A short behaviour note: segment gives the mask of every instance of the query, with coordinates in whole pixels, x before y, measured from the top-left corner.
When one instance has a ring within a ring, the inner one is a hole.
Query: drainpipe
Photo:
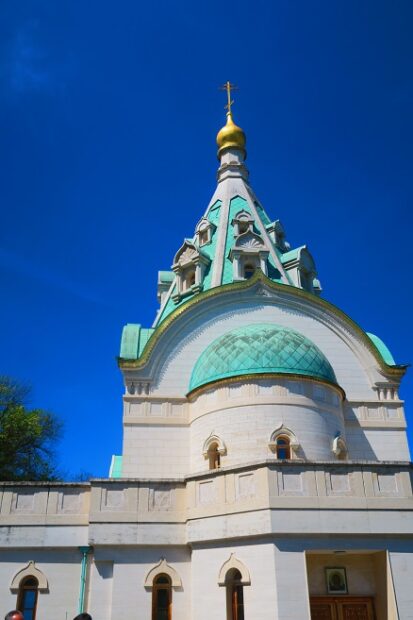
[[[92,552],[93,548],[89,546],[83,546],[78,548],[82,555],[81,567],[80,588],[78,611],[79,614],[84,612],[86,587],[87,573],[88,555]]]

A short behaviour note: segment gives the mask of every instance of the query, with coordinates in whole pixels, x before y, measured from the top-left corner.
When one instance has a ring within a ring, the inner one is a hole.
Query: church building
[[[272,219],[251,188],[246,163],[246,136],[233,120],[229,82],[227,122],[217,135],[219,166],[215,191],[190,238],[185,238],[179,248],[171,248],[172,269],[159,272],[157,286],[159,308],[151,328],[128,322],[122,333],[119,366],[124,378],[122,455],[113,457],[109,477],[84,483],[0,483],[0,601],[3,614],[17,606],[27,620],[71,620],[78,612],[87,611],[97,620],[245,620],[413,620],[413,511],[412,474],[403,406],[397,390],[407,367],[398,365],[385,344],[324,298],[315,262],[307,246],[291,248],[281,221]]]

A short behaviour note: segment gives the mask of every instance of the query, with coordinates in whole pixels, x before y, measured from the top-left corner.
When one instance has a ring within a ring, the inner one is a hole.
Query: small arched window
[[[245,220],[240,220],[238,224],[238,233],[241,234],[242,234],[248,231],[250,227],[249,222]]]
[[[172,602],[172,586],[170,577],[165,574],[160,574],[155,577],[153,582],[152,603],[152,620],[171,620]]]
[[[184,287],[184,291],[186,291],[190,289],[194,284],[195,286],[196,277],[195,270],[190,270],[185,274],[184,283],[183,281]]]
[[[242,577],[240,571],[236,569],[231,569],[227,574],[226,579],[227,605],[227,620],[244,620],[244,605],[243,592]]]
[[[255,271],[255,267],[253,264],[247,263],[244,268],[244,277],[245,279],[249,279],[254,275]]]
[[[209,241],[209,229],[204,229],[199,231],[199,245],[202,246],[208,243]]]
[[[26,576],[21,582],[19,586],[17,609],[23,613],[25,620],[35,620],[38,595],[38,588],[39,584],[37,579],[32,576]]]
[[[291,450],[290,439],[285,436],[281,436],[277,438],[276,445],[276,454],[277,458],[283,460],[287,460],[291,459]]]
[[[219,448],[217,443],[212,443],[208,449],[208,451],[209,469],[212,470],[220,468],[221,463],[220,462],[220,455]]]

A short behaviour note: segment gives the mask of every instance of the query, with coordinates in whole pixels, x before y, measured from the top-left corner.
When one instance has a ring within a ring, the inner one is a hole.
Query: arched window
[[[191,286],[195,285],[196,277],[195,271],[193,268],[192,270],[188,270],[185,274],[184,280],[183,283],[183,289],[184,291],[188,291],[191,287]]]
[[[36,578],[32,576],[27,576],[20,582],[18,594],[17,609],[23,613],[25,620],[35,620],[38,594],[38,588],[39,584]]]
[[[271,435],[269,444],[268,445],[270,449],[274,454],[277,459],[284,460],[288,460],[296,458],[296,454],[300,448],[299,442],[294,432],[281,424],[275,429]]]
[[[199,231],[199,245],[202,246],[208,243],[209,241],[209,229],[204,229]]]
[[[213,234],[216,228],[215,224],[214,224],[207,219],[203,218],[198,224],[196,230],[196,234],[198,238],[198,243],[199,247],[200,247],[210,242]]]
[[[208,460],[208,466],[210,470],[214,470],[221,467],[221,457],[226,454],[226,448],[225,444],[221,438],[217,435],[211,434],[206,440],[203,445],[203,455],[206,460]]]
[[[244,268],[244,277],[245,279],[249,279],[254,275],[255,271],[255,267],[253,264],[249,263],[247,263]]]
[[[276,443],[276,455],[278,459],[286,460],[291,459],[291,450],[290,439],[285,436],[278,436]]]
[[[240,220],[238,223],[238,234],[240,235],[246,232],[250,229],[250,225],[248,220]]]
[[[152,604],[152,620],[171,620],[172,594],[172,585],[170,577],[168,575],[161,573],[155,577],[153,581]]]
[[[239,236],[249,231],[252,231],[254,221],[250,213],[244,210],[238,212],[234,218],[231,223],[234,227],[234,232],[235,236]]]
[[[218,444],[214,442],[209,446],[208,451],[209,469],[211,470],[220,468],[221,463],[220,462],[220,455],[219,448]]]
[[[244,620],[244,603],[243,594],[242,575],[238,569],[231,569],[226,576],[227,608],[227,620]]]

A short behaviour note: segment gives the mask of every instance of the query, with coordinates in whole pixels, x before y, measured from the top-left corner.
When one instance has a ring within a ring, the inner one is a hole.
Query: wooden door
[[[374,612],[373,599],[370,597],[348,597],[350,596],[334,597],[331,596],[327,597],[311,597],[310,601],[311,615],[311,620],[374,620]]]
[[[337,602],[338,614],[338,620],[374,620],[374,614],[372,600],[366,597],[367,598],[354,598],[347,600],[344,599]]]
[[[161,575],[155,578],[153,587],[152,600],[152,620],[171,620],[172,592],[170,578],[166,575],[161,574]]]
[[[311,618],[313,620],[337,620],[336,606],[333,600],[329,600],[317,601],[314,599],[310,600]]]

